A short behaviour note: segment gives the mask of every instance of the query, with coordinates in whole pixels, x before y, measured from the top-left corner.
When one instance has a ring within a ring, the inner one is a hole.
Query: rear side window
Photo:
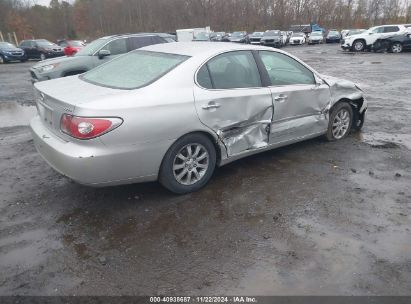
[[[201,67],[197,74],[197,81],[200,86],[204,88],[210,89],[214,88],[213,87],[210,75],[206,64]]]
[[[261,81],[258,69],[252,53],[249,51],[236,51],[219,55],[210,60],[207,64],[210,80],[207,80],[207,75],[205,71],[200,70],[197,76],[197,81],[201,86],[201,82],[204,84],[203,87],[208,88],[210,87],[210,83],[212,83],[214,89],[225,89],[244,88],[261,87]]]
[[[263,63],[267,71],[269,77],[273,86],[278,86],[300,84],[315,84],[315,79],[313,73],[307,68],[292,58],[286,55],[280,53],[268,51],[261,51],[259,53]]]
[[[151,52],[147,51],[135,51],[122,56],[121,56],[86,73],[79,77],[83,80],[97,85],[121,89],[136,89],[150,84],[163,76],[190,57],[187,56],[164,53]]]
[[[385,27],[384,28],[384,33],[398,32],[399,31],[399,27],[397,26],[387,26]]]
[[[155,36],[143,36],[139,37],[130,37],[129,40],[129,49],[132,50],[138,49],[143,47],[155,44],[164,43],[164,40],[159,37]]]

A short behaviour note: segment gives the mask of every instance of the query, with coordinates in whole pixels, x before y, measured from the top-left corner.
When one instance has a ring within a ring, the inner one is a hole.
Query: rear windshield
[[[97,85],[121,89],[136,89],[147,85],[162,77],[178,65],[189,58],[188,56],[164,53],[145,51],[134,51],[122,56],[121,56],[86,73],[81,76],[83,80]]]

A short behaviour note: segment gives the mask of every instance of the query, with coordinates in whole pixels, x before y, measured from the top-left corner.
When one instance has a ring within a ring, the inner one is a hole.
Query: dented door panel
[[[195,102],[197,113],[201,122],[213,130],[224,144],[227,151],[228,157],[247,151],[253,150],[265,147],[269,144],[269,137],[268,132],[273,116],[273,107],[271,93],[268,88],[255,88],[239,89],[217,90],[208,90],[197,87],[194,90]]]
[[[274,87],[270,87],[273,99],[274,111],[273,120],[270,133],[270,144],[274,144],[305,137],[314,134],[326,133],[328,125],[328,116],[327,114],[330,102],[330,91],[328,85],[324,84],[319,84],[315,85],[295,85]]]

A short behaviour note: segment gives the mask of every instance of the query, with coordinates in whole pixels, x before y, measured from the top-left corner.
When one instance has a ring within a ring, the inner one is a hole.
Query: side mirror
[[[373,32],[369,32],[369,35],[373,35],[374,33]]]
[[[98,57],[99,59],[103,59],[103,58],[111,55],[111,52],[108,50],[100,50],[98,53]]]

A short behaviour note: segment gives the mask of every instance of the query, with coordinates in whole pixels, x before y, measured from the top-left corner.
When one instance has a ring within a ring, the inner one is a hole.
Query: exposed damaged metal
[[[273,112],[273,107],[271,106],[263,110],[263,111],[252,116],[247,120],[238,122],[221,129],[216,132],[223,142],[227,150],[228,155],[234,155],[246,151],[266,147],[269,143],[269,131],[272,120]]]

